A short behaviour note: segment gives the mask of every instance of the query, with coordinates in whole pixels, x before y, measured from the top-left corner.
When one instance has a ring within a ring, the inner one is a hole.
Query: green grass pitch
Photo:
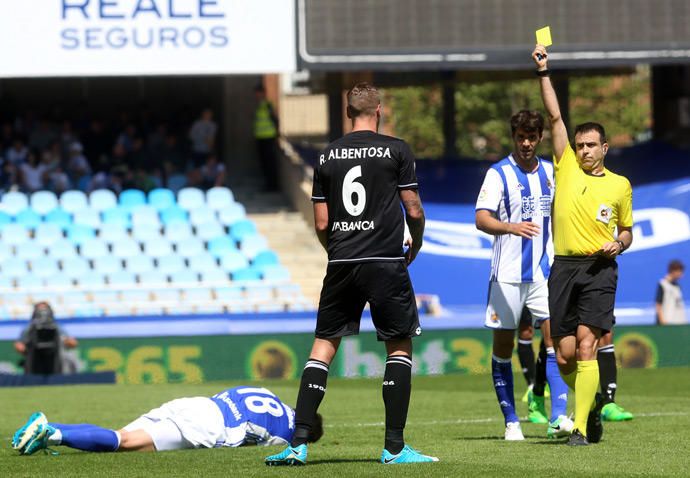
[[[415,448],[440,458],[439,463],[417,465],[385,466],[378,463],[383,441],[383,410],[380,380],[330,380],[326,396],[321,408],[326,428],[322,441],[309,447],[309,466],[302,468],[268,468],[263,463],[264,456],[280,450],[276,448],[250,447],[235,449],[188,450],[176,452],[92,454],[59,447],[60,455],[19,456],[10,446],[11,435],[33,411],[43,410],[51,420],[66,422],[86,422],[117,428],[167,400],[184,396],[210,395],[238,382],[211,383],[200,385],[79,386],[0,389],[2,412],[0,419],[0,475],[10,477],[36,476],[40,477],[155,476],[195,477],[222,476],[230,477],[333,476],[416,476],[569,477],[688,476],[690,413],[690,367],[651,370],[622,370],[619,375],[619,403],[637,415],[632,422],[606,424],[601,444],[575,449],[545,438],[545,425],[523,424],[526,442],[504,442],[502,419],[488,375],[470,376],[417,377],[413,381],[413,393],[406,434],[407,441]],[[297,381],[261,382],[289,403],[295,402]],[[519,413],[526,416],[526,405],[518,401],[525,387],[522,377],[515,375]]]

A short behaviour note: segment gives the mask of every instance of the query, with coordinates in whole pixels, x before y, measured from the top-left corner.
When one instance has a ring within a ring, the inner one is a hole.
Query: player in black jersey
[[[329,262],[321,293],[313,348],[303,372],[296,408],[295,434],[291,443],[282,453],[265,458],[268,465],[301,465],[306,463],[307,441],[312,422],[325,393],[329,366],[337,351],[343,336],[357,334],[364,305],[369,302],[378,339],[385,342],[388,354],[383,383],[383,396],[386,413],[385,446],[380,460],[385,464],[438,461],[405,445],[403,435],[411,392],[412,337],[421,334],[414,294],[407,268],[421,248],[424,228],[424,213],[418,193],[413,154],[405,141],[377,133],[381,114],[380,95],[376,88],[361,82],[348,92],[347,114],[352,121],[353,131],[328,145],[322,153],[314,172],[313,195],[316,234],[328,254]],[[403,250],[405,220],[410,231]]]

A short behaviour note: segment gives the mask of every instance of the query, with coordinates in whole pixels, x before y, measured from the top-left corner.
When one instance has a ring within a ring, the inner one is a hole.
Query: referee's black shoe
[[[569,446],[587,446],[590,444],[587,438],[577,429],[574,429],[566,443]]]
[[[599,443],[603,434],[603,426],[601,418],[601,411],[604,404],[602,395],[598,392],[595,396],[595,405],[588,415],[587,426],[587,437],[590,443]]]

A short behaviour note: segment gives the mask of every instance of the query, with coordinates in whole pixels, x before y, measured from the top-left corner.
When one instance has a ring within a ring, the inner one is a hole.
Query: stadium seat
[[[61,261],[62,263],[62,271],[65,276],[72,279],[78,279],[82,277],[90,271],[90,267],[88,261],[82,257],[76,257],[68,258]]]
[[[143,241],[144,253],[148,256],[153,258],[157,258],[169,255],[174,253],[172,246],[170,242],[164,238],[159,239]]]
[[[232,251],[228,251],[225,255],[221,257],[220,262],[221,268],[227,272],[232,273],[239,270],[247,268],[249,265],[247,258],[240,252],[236,250]]]
[[[28,269],[27,264],[25,260],[14,257],[4,260],[0,267],[2,271],[2,275],[7,277],[11,279],[16,279],[24,276],[28,274]]]
[[[44,279],[44,284],[46,287],[51,289],[66,290],[72,287],[73,283],[72,278],[67,277],[64,273],[60,272]]]
[[[261,268],[260,268],[263,275],[264,281],[275,282],[288,282],[290,279],[290,275],[289,270],[285,267],[281,265],[275,264],[277,265],[267,265]]]
[[[66,191],[60,196],[59,203],[62,209],[69,213],[74,213],[81,210],[88,208],[88,199],[85,193],[81,191],[77,190],[70,190]]]
[[[133,307],[126,303],[117,301],[119,302],[110,303],[110,304],[103,307],[104,315],[110,317],[125,317],[133,315],[134,312]]]
[[[108,247],[105,242],[99,239],[93,238],[85,241],[81,244],[80,249],[81,256],[87,259],[95,259],[99,257],[103,257],[109,255]]]
[[[173,273],[170,276],[171,284],[178,286],[184,287],[186,285],[190,285],[195,284],[199,281],[198,274],[188,269],[184,269]]]
[[[16,246],[15,255],[18,258],[27,260],[32,259],[36,259],[44,256],[44,250],[42,246],[37,243],[30,240],[28,241]]]
[[[70,226],[72,222],[72,216],[68,212],[61,208],[56,208],[49,212],[45,217],[45,222],[49,223],[54,224],[60,227],[64,230]]]
[[[85,318],[100,317],[104,315],[103,309],[91,303],[86,303],[77,305],[73,310],[73,317],[78,318]]]
[[[99,290],[95,290],[91,293],[93,302],[96,306],[104,308],[109,306],[114,303],[119,302],[120,298],[120,293],[116,290],[103,289]]]
[[[153,242],[163,240],[160,230],[159,226],[155,224],[151,223],[143,223],[138,224],[135,223],[132,229],[132,238],[140,242]]]
[[[168,303],[168,304],[172,303],[177,304],[180,300],[181,290],[174,288],[159,288],[153,290],[152,294],[154,299],[154,301]]]
[[[61,309],[54,306],[59,302],[60,297],[58,293],[54,291],[43,288],[39,288],[31,292],[31,296],[30,300],[33,305],[39,302],[46,302],[52,305],[56,309],[60,310]]]
[[[63,239],[63,235],[62,230],[57,224],[49,223],[41,223],[37,228],[34,235],[35,241],[39,244],[43,246],[49,246]]]
[[[115,208],[117,205],[117,199],[116,195],[112,191],[105,189],[100,189],[94,191],[90,193],[89,200],[90,206],[91,208],[102,212],[109,209]]]
[[[274,265],[279,264],[279,260],[277,255],[275,252],[268,250],[269,251],[264,251],[256,255],[252,262],[252,266],[260,270],[263,266]]]
[[[104,286],[105,282],[105,276],[101,273],[97,271],[92,270],[88,270],[83,274],[75,277],[76,284],[83,289],[87,290],[92,289],[96,287],[100,287]]]
[[[209,241],[208,246],[208,251],[213,255],[218,258],[219,258],[231,251],[236,250],[235,244],[229,237],[225,236],[220,236],[222,237],[217,237]]]
[[[116,223],[107,223],[102,225],[99,231],[99,238],[104,241],[111,243],[118,241],[123,240],[129,237],[127,230],[122,224]]]
[[[15,218],[15,222],[24,226],[28,229],[34,230],[40,225],[42,221],[41,216],[37,212],[30,208],[26,208],[18,213]]]
[[[216,297],[216,300],[220,301],[224,303],[235,302],[244,300],[244,287],[237,285],[230,285],[226,286],[220,286],[214,287],[214,293]]]
[[[153,259],[146,255],[139,255],[139,256],[126,259],[125,262],[125,270],[126,270],[135,274],[140,274],[146,272],[152,271],[154,268]]]
[[[82,246],[86,242],[93,241],[96,235],[94,228],[84,225],[73,224],[68,227],[67,233],[67,237],[70,241],[76,245]]]
[[[29,231],[25,226],[20,224],[13,223],[5,226],[2,230],[2,242],[9,245],[18,245],[23,243],[27,241],[29,236]]]
[[[247,218],[247,213],[242,204],[234,202],[227,207],[218,211],[218,221],[225,226],[229,226],[237,222]]]
[[[186,266],[182,257],[178,255],[171,255],[167,256],[164,256],[157,259],[157,269],[161,272],[167,275],[171,275],[180,271],[184,270]]]
[[[108,284],[112,286],[132,286],[136,285],[136,277],[133,273],[126,271],[120,271],[118,272],[114,272],[110,274],[106,274]]]
[[[196,236],[204,241],[209,241],[216,238],[225,236],[225,231],[222,225],[216,221],[201,224],[196,227]]]
[[[164,210],[160,213],[162,223],[166,226],[181,223],[188,223],[188,213],[183,209],[176,205],[174,205]]]
[[[121,292],[121,300],[131,305],[136,308],[144,307],[150,302],[151,298],[150,291],[142,289],[128,289]]]
[[[34,290],[38,289],[42,289],[44,284],[42,279],[37,276],[30,273],[16,278],[17,282],[17,288],[23,290],[31,289]]]
[[[267,285],[262,283],[257,283],[255,284],[248,284],[245,289],[245,296],[248,301],[253,302],[266,302],[274,300],[274,289],[271,285]]]
[[[177,223],[167,224],[164,229],[164,237],[170,241],[174,243],[178,243],[182,241],[193,237],[194,235],[190,224],[186,222],[181,223]]]
[[[69,305],[75,307],[87,304],[89,301],[87,295],[84,291],[78,290],[68,290],[70,291],[65,291],[60,294],[61,298],[60,302],[66,305]]]
[[[260,253],[269,249],[268,241],[264,237],[259,234],[251,234],[243,237],[239,244],[239,248],[242,253],[249,259],[253,259]]]
[[[171,190],[162,188],[152,189],[148,194],[148,203],[159,212],[163,211],[174,205],[176,201],[174,193]]]
[[[132,225],[136,227],[136,226],[144,224],[152,225],[160,227],[160,222],[159,215],[157,210],[151,206],[147,205],[138,205],[133,208],[131,212],[131,217]]]
[[[58,199],[56,195],[51,191],[37,191],[32,194],[30,198],[30,204],[32,209],[42,216],[46,214],[50,211],[58,207]]]
[[[284,312],[286,308],[284,304],[276,302],[265,302],[257,304],[256,303],[255,312],[260,313],[273,313]]]
[[[126,211],[130,212],[137,206],[146,204],[146,196],[144,192],[140,190],[134,189],[128,189],[121,192],[119,198],[119,203],[120,207]]]
[[[24,193],[16,191],[11,191],[4,194],[1,202],[3,210],[13,216],[17,214],[28,207],[29,203],[27,196]]]
[[[220,211],[226,208],[231,204],[234,203],[234,196],[231,190],[226,187],[213,187],[206,192],[206,203],[209,208],[215,211]]]
[[[119,207],[115,207],[113,208],[109,208],[102,212],[103,216],[103,224],[117,224],[128,229],[131,225],[130,216],[129,212]]]
[[[75,224],[88,226],[97,229],[101,226],[101,219],[100,212],[94,209],[89,208],[85,208],[74,213],[72,221]]]
[[[167,286],[168,280],[166,274],[165,274],[159,270],[150,270],[138,274],[139,283],[144,287],[153,288],[155,289],[165,287]]]
[[[13,256],[14,255],[11,247],[7,244],[3,242],[0,242],[0,264],[5,260]]]
[[[249,281],[257,281],[261,280],[261,273],[257,270],[253,268],[250,267],[236,270],[231,273],[233,281],[242,281],[240,282]]]
[[[205,252],[204,244],[198,239],[194,237],[180,241],[177,245],[177,249],[176,250],[177,254],[185,258],[189,258],[194,256],[199,255]]]
[[[12,217],[8,213],[4,211],[0,211],[0,229],[1,229],[6,225],[12,223]]]
[[[211,254],[207,252],[203,252],[203,253],[190,257],[188,261],[190,270],[201,273],[201,272],[213,270],[218,268],[218,264],[215,259]]]
[[[244,236],[255,234],[257,234],[257,230],[254,223],[247,219],[243,219],[234,223],[230,227],[230,235],[235,241],[240,242]]]
[[[279,284],[274,287],[275,293],[277,298],[281,300],[289,300],[296,299],[304,297],[303,296],[300,286],[297,284]]]
[[[69,240],[64,238],[62,238],[51,244],[48,248],[47,255],[56,259],[61,260],[69,258],[76,257],[77,253],[75,245]]]
[[[217,286],[230,281],[228,274],[221,269],[217,267],[212,269],[208,269],[200,272],[201,283]]]
[[[134,240],[130,238],[126,238],[126,239],[115,241],[112,246],[112,254],[116,257],[121,258],[125,258],[136,257],[141,255],[142,251],[138,243]]]
[[[123,271],[122,259],[115,257],[109,255],[107,256],[98,257],[93,260],[93,270],[103,274],[110,274]]]
[[[189,222],[194,226],[199,226],[199,225],[211,222],[217,222],[216,215],[214,211],[205,207],[192,210],[189,215]]]
[[[40,257],[35,259],[31,259],[29,262],[32,276],[33,275],[40,278],[46,278],[60,273],[57,262],[54,258],[48,257]]]
[[[184,301],[188,303],[201,304],[207,303],[213,301],[212,289],[206,288],[195,288],[197,287],[183,290]]]
[[[190,211],[205,206],[205,200],[204,193],[200,189],[189,187],[185,187],[178,192],[178,197],[177,202],[180,207],[185,210]]]

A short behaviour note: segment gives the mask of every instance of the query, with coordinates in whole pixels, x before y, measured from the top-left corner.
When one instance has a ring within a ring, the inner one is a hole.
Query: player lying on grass
[[[228,389],[209,398],[205,397],[181,398],[166,403],[141,416],[128,425],[118,431],[89,424],[65,424],[50,422],[42,412],[34,413],[23,427],[17,430],[12,440],[12,446],[22,454],[29,455],[52,446],[62,445],[81,450],[97,452],[134,451],[161,451],[197,448],[236,447],[244,445],[287,445],[294,434],[294,410],[280,401],[278,397],[267,389],[242,386]],[[323,434],[321,415],[318,416],[308,438],[310,442],[317,442]]]

